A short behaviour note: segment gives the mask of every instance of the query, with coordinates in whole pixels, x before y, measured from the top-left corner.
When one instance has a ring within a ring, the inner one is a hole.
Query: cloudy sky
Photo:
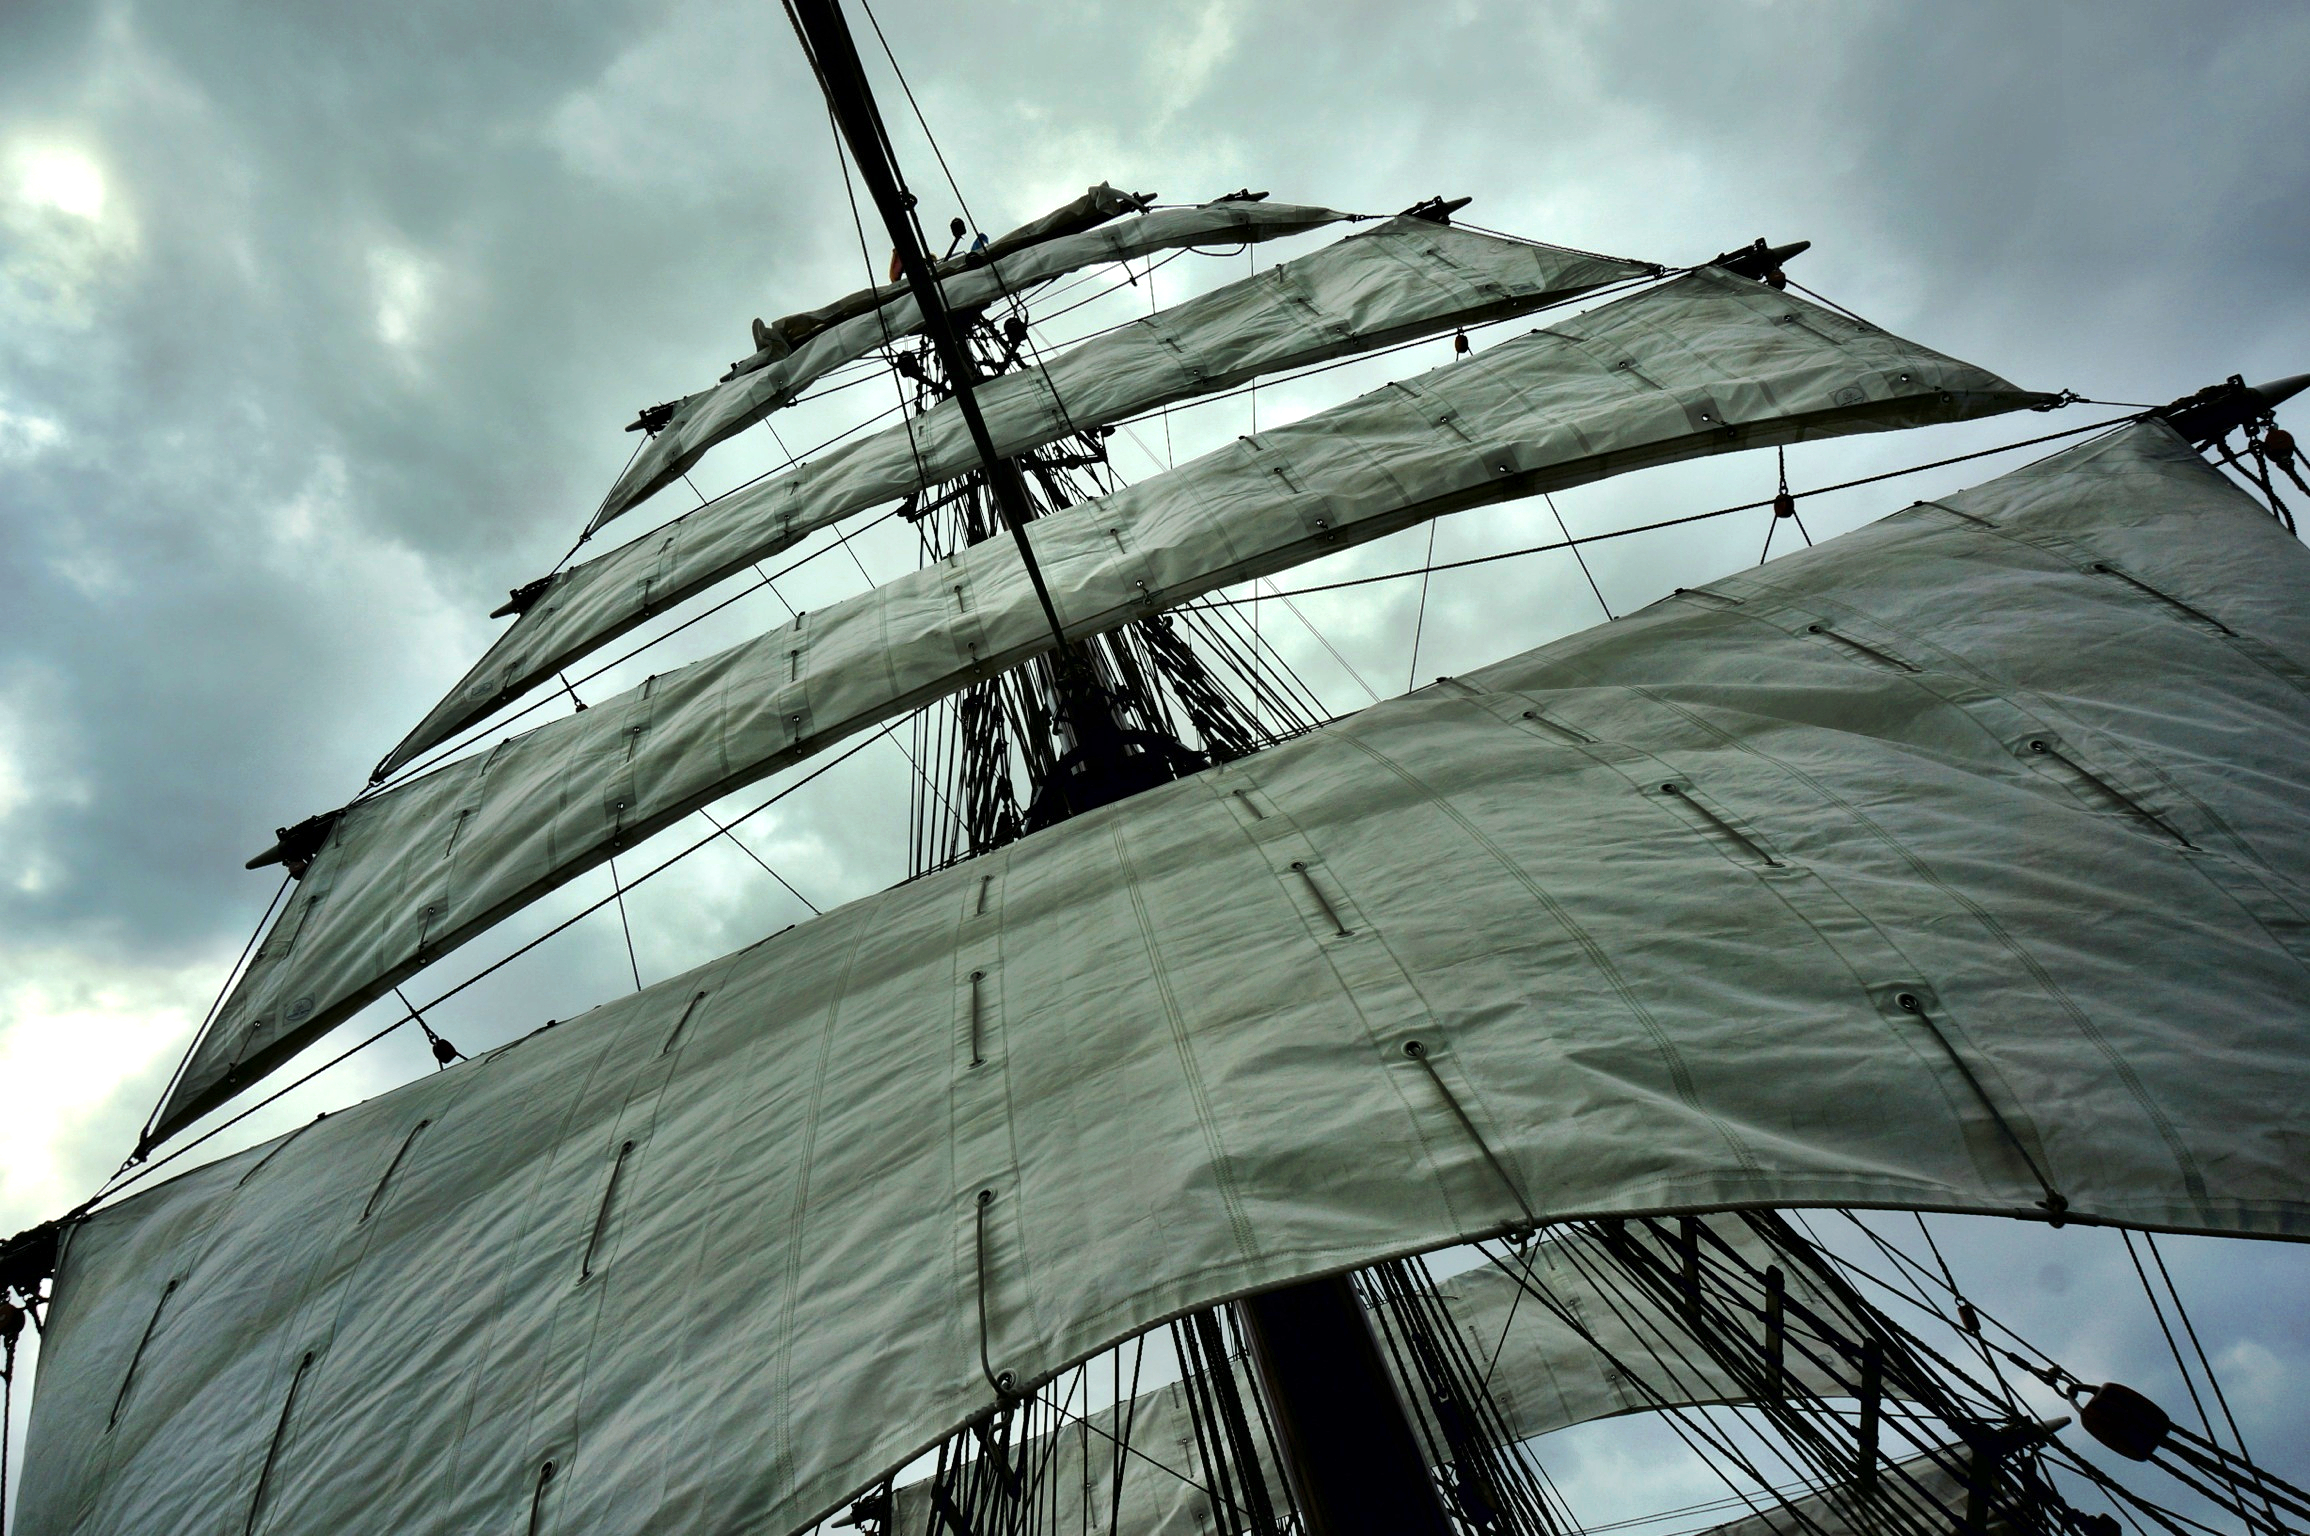
[[[13,3],[0,10],[0,1230],[27,1224],[91,1192],[118,1161],[278,879],[240,869],[275,825],[341,802],[495,632],[485,610],[560,555],[628,454],[634,409],[699,387],[746,350],[745,324],[857,287],[862,266],[830,137],[780,11],[765,0],[399,6]],[[1795,275],[1893,329],[2037,387],[2154,403],[2235,372],[2260,379],[2310,368],[2310,11],[2296,5],[1067,3],[957,7],[888,0],[880,15],[975,222],[999,231],[1103,179],[1185,201],[1248,184],[1287,199],[1386,214],[1433,193],[1473,195],[1476,222],[1574,246],[1684,263],[1763,234],[1816,242]],[[882,887],[903,872],[904,761],[870,751],[752,824],[753,847],[821,907]],[[2268,1440],[2305,1407],[2310,1268],[2288,1250],[2178,1244]],[[2089,1238],[1983,1239],[1984,1277],[2094,1361],[2155,1378],[2148,1319]],[[1553,556],[1436,581],[1422,637],[1420,676],[1481,662],[1601,618],[1578,569]],[[807,914],[726,846],[634,896],[636,963],[651,980]],[[445,1009],[437,1023],[463,1045],[490,1044],[612,994],[628,971],[623,941],[598,918]],[[1336,710],[1406,686],[1417,593],[1400,583],[1308,608],[1347,668],[1300,631],[1285,640]],[[1771,465],[1748,455],[1559,497],[1576,530],[1669,516],[1769,494]],[[1605,545],[1592,566],[1615,612],[1756,558],[1758,523]],[[1799,488],[2099,418],[2071,412],[1792,453]],[[424,1068],[414,1049],[382,1048],[248,1126],[261,1135]],[[1991,473],[2009,458],[1808,504],[1818,536]],[[1536,541],[1546,508],[1457,517],[1438,532],[1440,559]],[[1242,275],[1251,259],[1192,256],[1154,276],[1163,300]],[[892,116],[934,228],[956,209],[917,130]],[[1264,397],[1268,424],[1372,381],[1354,370]],[[1247,430],[1238,402],[1179,418],[1176,453]],[[734,445],[698,475],[709,494],[769,466],[767,445]],[[797,602],[857,589],[858,570],[826,559],[793,578]],[[440,985],[607,891],[550,901]],[[1422,553],[1400,540],[1345,564],[1394,570]],[[760,611],[741,607],[690,641],[726,644]],[[860,551],[878,577],[913,559],[889,541]],[[2089,1282],[2109,1309],[2088,1328],[2073,1303]]]

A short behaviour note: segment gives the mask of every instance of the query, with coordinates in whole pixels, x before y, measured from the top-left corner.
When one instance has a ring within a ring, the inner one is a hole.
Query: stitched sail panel
[[[2159,423],[2147,423],[1720,583],[1101,810],[811,920],[719,961],[95,1212],[67,1238],[46,1331],[20,1516],[27,1534],[241,1529],[263,1464],[268,1531],[519,1530],[549,1459],[558,1530],[797,1530],[994,1406],[980,1356],[1029,1385],[1161,1320],[1241,1294],[1555,1218],[1799,1205],[2045,1215],[2043,1174],[2079,1220],[2310,1239],[2310,997],[2300,924],[2310,847],[2310,555]],[[1678,803],[1687,792],[1774,861],[1768,866]],[[1820,622],[1910,664],[1891,668],[1811,632]],[[2040,739],[2110,792],[2045,767]]]
[[[1222,450],[1032,525],[1032,544],[1070,637],[1098,633],[1260,573],[1278,571],[1448,511],[1731,449],[1971,418],[2038,401],[1991,374],[1748,281],[1706,269]],[[187,1065],[157,1123],[164,1132],[237,1091],[394,984],[528,903],[705,804],[859,731],[1050,649],[1053,638],[1012,544],[989,541],[618,696],[349,806]]]
[[[1043,365],[994,377],[977,391],[981,411],[998,452],[1013,454],[1273,372],[1523,312],[1652,271],[1647,265],[1400,218],[1078,345]],[[972,471],[980,461],[953,403],[828,452],[805,466],[726,496],[642,538],[562,573],[379,768],[380,777],[453,736],[656,613],[852,514]]]
[[[785,406],[833,370],[920,329],[920,312],[912,295],[896,286],[857,295],[810,316],[792,317],[817,327],[782,357],[759,353],[735,374],[709,389],[682,398],[667,425],[651,437],[605,498],[587,530],[593,532],[673,482],[697,463],[711,447]],[[1271,240],[1312,230],[1351,217],[1333,210],[1284,204],[1233,202],[1159,210],[1030,244],[981,266],[945,275],[940,287],[950,309],[973,310],[1065,273],[1094,265],[1132,261],[1162,250]]]

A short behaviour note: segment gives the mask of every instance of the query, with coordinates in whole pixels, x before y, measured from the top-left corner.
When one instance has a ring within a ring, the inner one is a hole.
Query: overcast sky
[[[240,869],[276,825],[341,802],[496,632],[485,610],[559,557],[631,450],[634,409],[702,386],[749,348],[745,325],[857,287],[862,266],[824,116],[775,4],[744,3],[10,4],[0,9],[0,1229],[13,1230],[88,1194],[117,1163],[279,877]],[[1816,242],[1794,274],[1888,327],[2034,387],[2156,403],[2237,371],[2255,380],[2310,369],[2310,7],[2242,4],[920,4],[889,0],[880,15],[976,223],[996,232],[1103,180],[1188,201],[1247,184],[1291,200],[1387,214],[1430,194],[1472,195],[1475,222],[1588,249],[1686,263],[1759,235]],[[2310,1269],[2292,1249],[2182,1243],[2265,1441],[2298,1435],[2310,1349]],[[754,847],[823,907],[903,874],[904,762],[869,752],[754,824]],[[2109,1369],[2155,1377],[2146,1314],[2089,1238],[1983,1239],[1984,1279]],[[1436,581],[1422,638],[1421,677],[1486,661],[1601,618],[1579,570],[1555,556]],[[638,966],[652,980],[807,914],[726,847],[634,898]],[[489,1044],[614,993],[628,960],[597,920],[502,986],[476,988],[438,1021],[463,1045]],[[1559,497],[1575,528],[1598,529],[1769,494],[1771,462],[1750,454]],[[1615,612],[1757,558],[1756,522],[1606,546],[1593,565]],[[1374,692],[1404,690],[1416,594],[1400,583],[1309,610]],[[1793,452],[1798,487],[2098,418],[2071,412]],[[2008,458],[1808,505],[1816,537],[1994,473]],[[423,1069],[409,1048],[340,1071],[251,1129],[260,1134]],[[1534,542],[1544,507],[1457,517],[1438,533],[1440,558]],[[895,94],[890,115],[934,228],[954,202]],[[1164,299],[1242,275],[1250,259],[1191,256],[1156,275]],[[1289,640],[1337,710],[1366,701],[1358,683],[1302,634]],[[1353,372],[1267,397],[1268,424],[1372,381]],[[709,493],[769,465],[756,443],[707,461]],[[1218,408],[1180,421],[1179,452],[1247,429]],[[583,883],[508,932],[523,937],[604,893]],[[819,601],[862,580],[828,560],[795,579]],[[1375,571],[1418,561],[1400,539],[1345,561]],[[743,607],[692,639],[725,644],[753,620]],[[862,552],[881,577],[912,560],[889,542]],[[2090,1277],[2102,1316],[2087,1328],[2075,1304]]]

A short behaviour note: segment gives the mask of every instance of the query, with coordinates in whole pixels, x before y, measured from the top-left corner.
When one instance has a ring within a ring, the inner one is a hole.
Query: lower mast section
[[[1407,1420],[1355,1286],[1343,1275],[1287,1286],[1236,1303],[1273,1417],[1286,1473],[1310,1536],[1354,1536],[1371,1531],[1404,1536],[1450,1536],[1452,1530],[1423,1453]]]

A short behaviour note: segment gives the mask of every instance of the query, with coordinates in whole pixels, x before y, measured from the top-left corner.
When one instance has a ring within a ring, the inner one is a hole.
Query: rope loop
[[[1900,1009],[1917,1017],[1933,1035],[1983,1107],[1987,1110],[2002,1136],[2040,1185],[2045,1197],[2036,1203],[2048,1213],[2049,1224],[2058,1227],[2064,1224],[2069,1202],[2055,1187],[1972,1069],[1959,1053],[1914,992],[1904,990],[1896,995],[1895,1002]]]
[[[1437,1069],[1423,1041],[1410,1039],[1403,1043],[1402,1054],[1418,1063],[1425,1071],[1461,1125],[1521,1211],[1524,1223],[1514,1231],[1521,1233],[1534,1231],[1542,1224],[1520,1187],[1491,1148]]]
[[[977,1308],[979,1327],[979,1351],[983,1374],[995,1392],[1000,1403],[1007,1404],[1015,1394],[1015,1376],[1009,1370],[998,1372],[993,1368],[989,1351],[987,1304],[987,1212],[996,1197],[992,1188],[982,1188],[977,1194],[975,1202],[976,1232]]]

